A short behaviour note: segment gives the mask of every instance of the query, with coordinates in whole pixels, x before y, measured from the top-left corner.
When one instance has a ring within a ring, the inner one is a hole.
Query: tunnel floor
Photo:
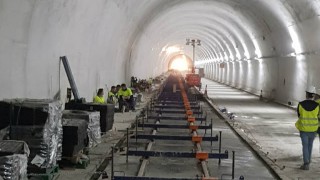
[[[298,169],[302,163],[302,146],[298,131],[294,125],[297,119],[296,110],[290,108],[276,103],[270,102],[260,101],[258,97],[238,89],[233,88],[223,84],[206,79],[202,79],[202,83],[203,87],[208,86],[207,90],[208,96],[216,106],[217,105],[220,109],[225,107],[229,112],[234,113],[235,117],[234,120],[235,128],[240,129],[243,134],[258,145],[263,153],[268,154],[266,157],[273,161],[272,165],[278,167],[277,173],[279,174],[282,179],[320,179],[320,165],[319,138],[315,139],[313,147],[312,162],[309,172]]]
[[[215,104],[221,108],[225,107],[236,116],[234,122],[236,128],[241,129],[243,133],[260,147],[260,151],[268,153],[268,158],[276,160],[273,165],[286,168],[276,171],[282,179],[319,179],[320,176],[319,171],[319,142],[317,138],[314,143],[313,160],[310,171],[303,171],[298,168],[302,162],[301,142],[298,133],[295,128],[294,124],[296,117],[295,111],[279,104],[259,101],[259,98],[255,96],[242,91],[204,78],[202,81],[203,87],[208,84],[208,94]],[[222,151],[229,150],[229,158],[221,161],[220,167],[217,159],[209,159],[208,164],[209,170],[211,175],[220,179],[223,174],[225,179],[230,179],[232,162],[231,157],[231,152],[235,150],[235,180],[242,176],[246,179],[258,180],[263,179],[276,179],[265,164],[257,156],[230,128],[224,120],[220,119],[209,105],[205,102],[201,102],[204,112],[208,113],[208,121],[213,118],[213,134],[215,135],[222,131]],[[163,158],[151,157],[149,162],[146,167],[145,177],[177,177],[194,178],[195,175],[201,175],[201,169],[196,159]],[[92,163],[93,167],[85,170],[78,170],[71,172],[67,170],[61,172],[59,179],[88,179],[98,166],[102,158],[109,156],[106,153],[110,151],[112,145],[114,145],[124,136],[126,128],[131,126],[138,112],[133,113],[119,113],[115,118],[114,130],[122,133],[112,133],[107,137],[114,139],[96,147],[94,155],[89,156],[97,158],[97,164]],[[114,170],[117,175],[136,176],[142,158],[138,156],[129,156],[129,162],[126,164],[126,159],[125,152],[117,152],[115,155],[115,162]],[[173,142],[156,140],[152,150],[191,151],[194,145],[188,141]],[[148,142],[144,140],[139,140],[137,144],[132,138],[130,141],[130,149],[136,149],[143,150]],[[185,135],[189,132],[186,130],[171,131],[166,129],[160,129],[157,134]],[[202,148],[207,151],[217,152],[218,143],[214,142],[212,148],[209,142],[202,142]],[[111,167],[109,162],[106,171],[110,178]],[[151,128],[144,128],[145,134],[150,134]],[[199,134],[204,134],[204,130],[199,130]],[[171,123],[167,121],[166,124]]]
[[[210,124],[212,119],[213,126],[212,131],[213,136],[218,135],[220,130],[222,132],[221,153],[229,151],[229,158],[221,160],[221,164],[218,163],[218,159],[207,159],[206,162],[210,177],[214,177],[218,179],[231,179],[232,167],[232,152],[235,151],[235,179],[239,179],[242,175],[246,179],[267,179],[277,179],[270,171],[269,167],[260,160],[245,142],[243,142],[227,124],[224,120],[219,118],[215,111],[210,107],[208,103],[201,101],[200,103],[203,111],[207,116],[205,125]],[[170,157],[149,157],[143,174],[144,177],[155,178],[174,178],[197,179],[202,177],[203,173],[199,160],[193,157],[186,158]],[[123,177],[133,177],[138,176],[141,165],[145,160],[139,156],[128,156],[128,161],[126,161],[127,146],[130,152],[135,151],[144,151],[150,144],[149,140],[129,138],[128,146],[125,141],[122,145],[124,150],[115,152],[112,159],[113,164],[109,165],[106,170],[111,175],[113,171],[116,178]],[[195,148],[195,144],[189,140],[188,141],[176,140],[156,140],[152,143],[152,151],[189,152],[194,152]],[[146,120],[148,124],[155,124],[157,123],[169,125],[185,125],[187,121],[177,121],[177,114],[173,114],[163,111],[170,110],[165,108],[161,110],[162,114],[159,122],[155,119],[149,118]],[[174,135],[178,136],[191,134],[189,129],[171,129],[159,128],[156,132],[157,135]],[[215,141],[211,146],[209,142],[201,142],[202,151],[213,153],[218,153],[219,142]],[[138,129],[132,129],[132,135],[138,134],[142,136],[152,134],[153,129],[149,128],[143,128],[139,127]],[[211,130],[199,130],[198,128],[197,132],[204,137],[210,136]],[[150,110],[147,116],[154,116],[159,115],[157,110]],[[165,116],[175,117],[174,120],[164,120]],[[169,109],[171,110],[177,110],[179,109]],[[184,113],[181,117],[185,117]],[[199,116],[195,115],[196,119]]]
[[[237,135],[230,129],[224,121],[220,119],[206,103],[202,102],[203,108],[204,111],[208,112],[208,122],[212,117],[213,121],[213,135],[215,135],[222,131],[222,152],[229,150],[229,158],[222,160],[220,165],[218,165],[218,160],[209,158],[208,163],[209,170],[211,175],[220,179],[231,179],[231,167],[232,165],[231,152],[235,150],[235,179],[239,179],[240,176],[244,176],[245,179],[257,180],[258,179],[264,180],[275,179],[268,169],[254,154],[245,143],[241,141]],[[168,178],[173,177],[178,178],[193,178],[197,175],[201,176],[201,168],[197,167],[197,159],[165,158],[151,157],[149,163],[146,168],[146,177],[161,177]],[[138,170],[138,167],[140,163],[140,157],[135,157],[129,156],[129,163],[126,164],[124,155],[117,154],[115,158],[115,171],[122,171],[117,174],[124,174],[127,176],[135,176]],[[191,142],[185,141],[164,141],[156,140],[155,144],[153,145],[152,150],[165,151],[185,151],[190,152],[194,146]],[[185,135],[189,132],[185,130],[176,130],[172,131],[164,129],[160,129],[157,134],[176,135]],[[130,140],[130,149],[136,149],[141,150],[145,148],[146,141],[139,140],[136,145],[134,140]],[[202,148],[207,151],[217,152],[218,142],[214,142],[212,148],[209,142],[202,142]],[[144,131],[148,133],[152,130],[145,127]],[[111,167],[108,165],[107,172],[111,172]],[[204,134],[204,129],[198,133],[200,134]],[[208,129],[206,136],[210,134]],[[167,121],[166,124],[170,124]]]

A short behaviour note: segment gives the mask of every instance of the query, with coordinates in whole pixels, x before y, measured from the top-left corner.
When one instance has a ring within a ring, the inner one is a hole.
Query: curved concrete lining
[[[51,98],[61,90],[61,96],[63,101],[68,83],[63,69],[59,67],[59,56],[67,55],[81,95],[90,101],[96,90],[101,87],[107,88],[113,85],[128,81],[132,75],[144,78],[158,75],[167,70],[170,57],[180,52],[192,58],[192,46],[185,46],[185,38],[194,38],[202,40],[202,45],[196,48],[196,55],[197,65],[205,68],[207,77],[257,94],[263,90],[265,96],[275,96],[276,100],[285,103],[289,101],[296,102],[303,99],[305,86],[313,85],[320,89],[319,72],[318,54],[320,47],[320,2],[312,0],[292,0],[288,1],[272,0],[265,1],[224,0],[98,0],[93,2],[70,0],[46,0],[42,1],[32,0],[26,0],[22,2],[17,0],[0,0],[0,93],[0,99],[16,97],[43,98]],[[181,51],[168,53],[165,49],[171,46],[179,46]],[[225,68],[220,68],[219,63],[226,63]]]

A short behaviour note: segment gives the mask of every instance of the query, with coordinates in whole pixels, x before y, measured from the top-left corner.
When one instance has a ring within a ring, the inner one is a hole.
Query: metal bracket
[[[184,116],[172,117],[174,116],[160,116],[162,117],[154,116],[150,116],[147,118],[151,119],[155,119],[166,120],[180,120],[187,121],[188,119],[188,117]],[[206,117],[195,117],[195,120],[198,121],[206,121]]]
[[[197,129],[211,129],[212,127],[212,125],[211,124],[207,125],[183,125],[167,124],[143,124],[139,123],[138,126],[138,127],[153,128],[159,128],[176,129],[195,129],[193,128],[197,127]]]
[[[151,151],[128,151],[128,155],[133,156],[151,157],[169,157],[186,158],[197,158],[197,153],[187,152],[169,152]],[[206,153],[208,154],[208,158],[206,159],[228,159],[228,151],[225,151],[225,153]]]
[[[197,137],[199,139],[201,137],[202,141],[218,141],[218,135],[214,136],[215,137],[210,137],[194,136],[183,136],[165,135],[145,135],[140,134],[136,135],[130,137],[132,138],[140,139],[157,140],[187,140],[191,141],[196,140]]]

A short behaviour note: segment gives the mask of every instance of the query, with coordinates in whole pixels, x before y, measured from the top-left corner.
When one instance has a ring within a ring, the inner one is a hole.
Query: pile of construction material
[[[114,104],[104,104],[86,103],[80,103],[70,102],[65,104],[65,109],[68,110],[77,110],[92,111],[96,111],[100,112],[100,129],[102,133],[105,133],[112,129],[112,128],[114,121],[114,116],[115,108]]]
[[[0,102],[2,107],[1,116],[2,121],[5,121],[9,127],[9,136],[11,140],[18,140],[25,141],[29,146],[30,150],[29,163],[40,168],[48,168],[56,165],[57,160],[61,160],[62,146],[62,125],[61,121],[62,111],[62,104],[58,101],[42,99],[43,100],[27,99],[11,99]]]
[[[78,127],[86,127],[86,130],[83,132],[87,132],[88,139],[88,143],[86,144],[79,142],[78,145],[84,147],[86,146],[90,148],[95,146],[101,143],[101,139],[100,120],[100,113],[96,111],[90,111],[70,110],[65,110],[62,117],[63,119],[64,128],[66,127],[70,127],[71,124],[75,125]],[[64,142],[69,143],[73,143],[71,142],[75,141],[74,136],[68,136],[64,135]],[[78,137],[84,137],[82,132],[77,133],[74,131],[75,136],[81,135]],[[70,130],[68,133],[72,133]],[[85,142],[83,141],[79,139],[80,141]],[[81,129],[83,128],[78,128]]]
[[[25,142],[21,141],[2,141],[4,140],[0,141],[0,177],[1,177],[5,180],[23,180],[27,179],[27,169],[28,157],[30,152]]]
[[[100,105],[85,103],[75,103],[71,109],[79,106],[82,111],[78,110],[70,110],[62,111],[62,103],[56,100],[40,99],[5,99],[0,102],[0,143],[4,138],[9,141],[0,145],[0,177],[4,179],[24,179],[28,177],[37,176],[51,179],[58,171],[58,163],[60,164],[62,157],[68,157],[71,159],[75,157],[84,156],[84,151],[96,146],[101,142],[101,134],[111,129],[114,121],[114,105],[107,104],[105,105]],[[73,162],[78,164],[78,161]]]
[[[62,105],[59,101],[44,99],[8,99],[0,102],[0,123],[2,129],[7,129],[7,139],[26,142],[30,150],[27,160],[27,169],[28,175],[31,174],[38,176],[37,174],[42,174],[57,168],[57,161],[61,159],[62,153],[62,135],[63,135],[61,119],[62,113]],[[10,161],[13,162],[19,159],[23,162],[23,157],[16,153],[13,153]],[[4,166],[5,162],[0,162],[0,165]],[[19,167],[24,165],[14,166]]]

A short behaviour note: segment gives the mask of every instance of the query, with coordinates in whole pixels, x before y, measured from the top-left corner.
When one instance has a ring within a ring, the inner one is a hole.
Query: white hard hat
[[[313,86],[309,86],[306,90],[306,92],[311,93],[316,93],[316,88]]]

